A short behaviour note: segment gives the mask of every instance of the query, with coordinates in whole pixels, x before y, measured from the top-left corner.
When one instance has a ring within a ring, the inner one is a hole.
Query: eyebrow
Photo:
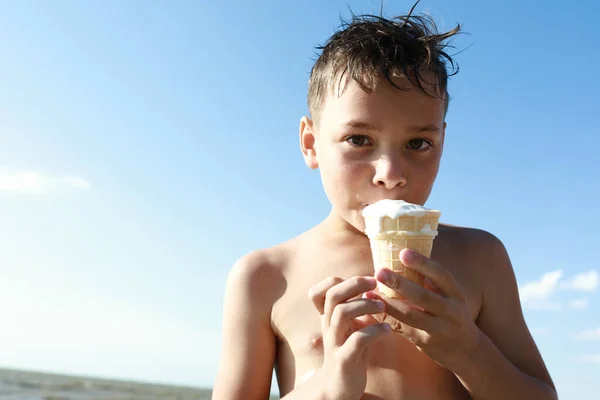
[[[411,132],[417,133],[432,132],[438,132],[442,129],[441,128],[433,124],[427,124],[429,125],[417,126],[412,126],[407,129]]]
[[[373,131],[381,131],[382,129],[375,125],[365,122],[356,120],[352,120],[345,123],[344,122],[344,126],[350,128],[361,129]],[[438,132],[442,129],[434,124],[427,124],[429,125],[417,126],[411,126],[406,130],[412,133],[437,132]]]
[[[381,131],[381,128],[371,124],[362,121],[352,120],[345,123],[344,124],[345,127],[352,128],[368,130],[373,131]]]

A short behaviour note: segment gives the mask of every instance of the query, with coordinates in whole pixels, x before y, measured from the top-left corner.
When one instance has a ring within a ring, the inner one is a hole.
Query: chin
[[[362,216],[362,212],[364,208],[367,205],[363,205],[363,206],[356,210],[352,210],[350,211],[348,217],[350,218],[346,218],[346,221],[354,228],[358,231],[362,233],[364,233],[365,229],[365,225],[364,220]]]
[[[340,220],[358,232],[364,234],[365,227],[364,218],[362,217],[362,213],[367,204],[355,204],[355,205],[343,207],[333,207],[334,212]]]

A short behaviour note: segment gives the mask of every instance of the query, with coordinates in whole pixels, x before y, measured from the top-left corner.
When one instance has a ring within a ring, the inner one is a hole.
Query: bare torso
[[[271,316],[272,327],[277,336],[276,370],[281,396],[291,391],[323,364],[323,349],[319,316],[308,296],[310,286],[329,276],[349,277],[359,275],[373,276],[373,267],[368,240],[362,235],[347,233],[328,235],[326,228],[318,227],[291,241],[273,250],[282,254],[277,258],[281,260],[281,285],[285,286],[283,294],[273,305]],[[400,335],[392,333],[372,346],[368,363],[367,384],[364,399],[466,399],[470,398],[454,375],[433,361]],[[467,229],[441,225],[434,246],[432,258],[448,268],[467,295],[470,310],[473,320],[477,319],[481,303],[480,278],[465,238],[469,234]]]

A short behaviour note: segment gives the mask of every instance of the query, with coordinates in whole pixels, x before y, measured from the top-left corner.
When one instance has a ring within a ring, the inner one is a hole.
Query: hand
[[[404,248],[400,254],[401,261],[408,268],[412,268],[426,277],[437,290],[429,290],[388,269],[378,270],[375,278],[406,298],[393,300],[382,293],[372,291],[365,294],[366,298],[383,300],[386,304],[386,312],[389,318],[384,319],[391,324],[392,329],[416,345],[418,349],[442,366],[452,371],[468,360],[478,346],[481,332],[472,319],[469,312],[467,298],[449,271],[436,262],[425,257],[419,253]]]
[[[309,290],[309,296],[320,315],[324,352],[324,362],[320,371],[324,394],[327,399],[359,399],[363,396],[366,385],[366,367],[364,363],[367,348],[391,329],[388,323],[379,323],[371,315],[384,312],[384,304],[381,300],[360,298],[362,294],[376,288],[376,280],[372,277],[356,277],[345,279],[339,278],[328,278],[318,283]]]

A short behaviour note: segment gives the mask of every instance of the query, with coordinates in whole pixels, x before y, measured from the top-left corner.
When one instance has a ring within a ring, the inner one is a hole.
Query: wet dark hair
[[[392,78],[397,77],[406,77],[412,85],[428,95],[444,98],[447,110],[449,100],[447,88],[448,77],[458,73],[458,65],[446,51],[450,46],[446,41],[460,32],[461,28],[460,24],[450,31],[439,33],[433,19],[426,15],[413,15],[415,4],[408,14],[388,19],[381,16],[369,15],[353,15],[349,22],[342,22],[340,29],[329,38],[325,45],[316,48],[322,51],[311,70],[308,91],[308,107],[313,119],[316,119],[327,95],[344,82],[356,81],[365,92],[372,93],[382,78],[400,90],[406,90],[395,83]]]

